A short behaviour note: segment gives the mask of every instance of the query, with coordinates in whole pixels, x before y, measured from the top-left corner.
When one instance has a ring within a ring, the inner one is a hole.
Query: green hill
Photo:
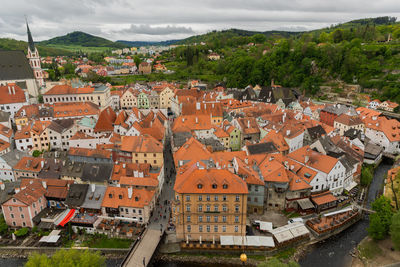
[[[96,47],[119,48],[123,48],[127,46],[125,45],[108,40],[107,39],[95,36],[79,31],[74,31],[76,32],[69,33],[63,36],[56,37],[45,41],[40,42],[41,45],[50,46],[73,46],[92,47]]]
[[[24,41],[19,41],[14,39],[6,38],[0,38],[0,50],[23,50],[26,54],[27,52],[28,43]],[[68,50],[50,47],[42,46],[43,45],[38,45],[36,46],[41,56],[51,56],[66,55],[70,55],[73,53],[72,52]]]

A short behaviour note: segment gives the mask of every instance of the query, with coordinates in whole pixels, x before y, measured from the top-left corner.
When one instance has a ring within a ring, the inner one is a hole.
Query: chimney
[[[289,136],[291,132],[290,130],[287,130],[286,133],[287,136]]]
[[[91,192],[95,192],[95,184],[91,184]]]
[[[123,164],[123,168],[125,169],[126,168],[126,164],[124,162]]]
[[[19,193],[20,192],[20,188],[15,188],[15,193]]]
[[[12,88],[13,95],[15,95],[15,87],[13,85]]]
[[[309,156],[307,154],[305,157],[305,162],[306,164],[309,160]]]
[[[47,185],[46,181],[42,181],[42,184],[43,188],[47,189]]]
[[[1,190],[5,190],[5,185],[2,181],[0,184],[0,188]]]
[[[196,124],[198,123],[198,117],[195,118]]]
[[[45,167],[44,166],[44,161],[41,161],[41,168]]]
[[[250,128],[250,121],[248,119],[247,124],[247,128]]]
[[[245,163],[248,164],[248,158],[245,158]]]
[[[201,103],[200,102],[196,102],[196,110],[200,110],[201,106],[200,107]]]
[[[11,88],[12,87],[8,86],[8,91],[11,96],[12,92],[11,94]]]
[[[134,170],[133,175],[134,173],[134,177],[138,177],[139,175],[139,174],[137,170]]]
[[[128,198],[131,199],[132,197],[133,192],[131,187],[128,187]]]

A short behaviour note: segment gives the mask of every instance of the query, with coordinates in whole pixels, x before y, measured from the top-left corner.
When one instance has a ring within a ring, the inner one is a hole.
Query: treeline
[[[225,77],[227,86],[243,88],[249,84],[269,85],[272,79],[283,86],[297,87],[312,95],[318,93],[320,84],[335,80],[341,80],[347,83],[358,83],[364,88],[379,88],[379,97],[400,102],[400,96],[398,82],[400,75],[394,72],[400,63],[400,24],[396,24],[376,26],[372,24],[361,24],[356,27],[338,28],[330,32],[322,31],[311,32],[284,39],[268,38],[261,34],[250,36],[236,36],[212,40],[205,45],[179,47],[164,58],[179,67],[176,71],[182,76],[192,77],[198,75],[214,75],[218,77]],[[221,59],[217,61],[208,61],[207,56],[212,51],[221,54]],[[390,35],[393,40],[389,43],[384,42]]]

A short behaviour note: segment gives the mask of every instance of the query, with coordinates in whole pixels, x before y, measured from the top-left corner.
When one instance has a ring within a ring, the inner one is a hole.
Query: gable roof
[[[130,189],[123,187],[118,187],[108,186],[106,190],[102,204],[102,207],[107,207],[116,209],[120,207],[127,207],[144,208],[145,206],[149,206],[154,196],[155,192],[154,190],[140,189],[134,188]],[[130,198],[128,190],[133,190]]]
[[[149,153],[162,153],[163,151],[163,145],[153,137],[149,135],[145,134],[146,135],[134,136],[124,136],[122,140],[121,150],[124,151],[130,152]]]
[[[114,111],[111,107],[107,107],[107,108],[103,110],[100,114],[99,118],[95,126],[94,130],[95,132],[106,131],[111,131],[111,133],[114,129],[114,125],[113,125],[117,117],[115,112]]]
[[[26,98],[25,93],[18,85],[14,84],[8,84],[5,86],[0,86],[0,94],[1,96],[0,100],[0,104],[8,104],[19,103],[23,103],[27,102]],[[0,73],[1,71],[1,67],[2,63],[0,60]]]
[[[34,79],[34,74],[28,60],[25,55],[23,51],[4,51],[0,50],[0,80],[17,80],[30,79]]]
[[[294,151],[287,155],[290,158],[295,160],[296,161],[306,165],[310,167],[321,171],[325,173],[329,173],[337,163],[339,160],[335,158],[330,156],[321,154],[311,149],[310,146],[305,146],[301,148]]]

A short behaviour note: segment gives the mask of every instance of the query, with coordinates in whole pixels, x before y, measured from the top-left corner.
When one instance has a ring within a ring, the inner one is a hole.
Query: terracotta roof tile
[[[1,97],[0,100],[0,104],[23,103],[27,102],[26,98],[25,93],[18,85],[11,83],[7,84],[9,85],[4,86],[0,86],[0,93]]]

